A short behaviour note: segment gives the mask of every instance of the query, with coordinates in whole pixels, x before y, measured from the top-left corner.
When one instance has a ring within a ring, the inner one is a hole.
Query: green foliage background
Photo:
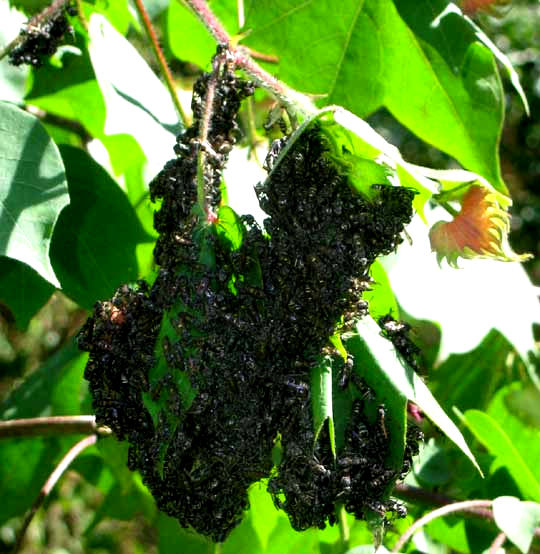
[[[0,62],[0,418],[91,414],[91,402],[82,376],[86,359],[75,347],[74,337],[95,302],[109,297],[120,284],[153,274],[153,210],[146,191],[149,180],[173,154],[174,137],[182,129],[132,5],[126,0],[82,2],[88,30],[77,20],[68,44],[40,69],[11,68],[5,59]],[[515,197],[513,242],[517,250],[538,253],[538,183],[539,29],[540,9],[536,2],[518,3],[501,20],[464,18],[455,4],[446,0],[357,0],[301,2],[294,0],[244,0],[245,24],[240,24],[235,0],[211,0],[209,4],[228,31],[247,47],[278,57],[278,63],[262,65],[297,91],[314,95],[319,108],[336,104],[369,121],[380,134],[399,147],[405,161],[438,168],[462,167],[486,179],[498,192]],[[407,398],[416,400],[435,424],[424,421],[427,443],[406,483],[460,499],[514,497],[532,504],[497,503],[497,524],[523,553],[538,519],[540,496],[540,395],[534,383],[537,370],[532,324],[540,322],[536,290],[521,267],[480,261],[464,264],[461,278],[448,277],[455,269],[437,268],[426,241],[427,225],[411,226],[412,247],[406,243],[374,269],[375,286],[370,296],[372,314],[400,305],[400,315],[415,325],[415,339],[425,352],[428,385],[403,382],[403,366],[376,350],[380,338],[374,329],[361,328],[352,349],[374,359],[373,374],[385,391],[398,391],[402,412]],[[106,438],[79,457],[34,524],[24,552],[115,552],[206,553],[213,546],[158,511],[139,477],[125,469],[126,451],[122,444]],[[54,466],[78,437],[8,439],[0,441],[0,552],[9,552],[22,517]],[[296,533],[259,484],[250,492],[251,510],[221,548],[223,553],[344,553],[337,527]],[[195,75],[209,68],[216,43],[189,10],[175,0],[145,1],[158,31],[186,108]],[[405,551],[478,553],[486,551],[498,531],[495,524],[452,516],[431,522]],[[0,4],[0,47],[15,37],[27,14],[42,8],[43,2],[21,0]],[[429,507],[411,502],[408,519],[394,521],[385,538],[386,548]],[[370,529],[349,516],[351,554],[373,543]],[[256,94],[255,117],[261,142],[267,142],[261,125],[272,101],[261,91]],[[432,223],[435,216],[428,201],[434,191],[423,187],[416,208]],[[520,527],[509,515],[521,508],[533,523]],[[398,173],[404,185],[422,187],[417,175]],[[465,436],[486,478],[474,469],[461,433]],[[418,300],[431,289],[435,316]],[[540,280],[537,260],[527,266],[536,285]],[[240,182],[245,166],[230,169]],[[240,114],[247,138],[247,112]]]

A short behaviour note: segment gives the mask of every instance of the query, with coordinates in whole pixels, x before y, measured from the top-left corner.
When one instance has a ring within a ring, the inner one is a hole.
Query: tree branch
[[[471,516],[494,522],[494,516],[491,508],[492,504],[492,500],[475,500],[460,502],[453,498],[442,494],[403,484],[397,484],[394,490],[395,495],[407,501],[424,504],[432,506],[440,506],[440,508],[427,514],[415,522],[400,538],[393,552],[397,552],[420,527],[439,517],[446,515],[451,512],[458,511]],[[540,538],[540,527],[535,529],[534,534],[535,538]]]
[[[86,448],[96,443],[98,436],[94,434],[83,439],[74,445],[65,455],[51,474],[41,489],[31,508],[27,513],[17,537],[16,543],[13,550],[13,554],[18,553],[22,545],[26,531],[37,511],[43,503],[60,478],[77,456]]]
[[[96,434],[106,436],[110,435],[111,431],[105,427],[97,427],[95,420],[95,416],[58,416],[18,419],[0,421],[0,439],[19,437],[43,436],[69,434]]]
[[[271,94],[293,114],[301,113],[307,115],[315,113],[316,108],[308,97],[290,88],[254,62],[249,53],[249,49],[241,46],[234,47],[230,37],[225,29],[210,9],[206,0],[183,0],[202,22],[218,43],[229,48],[235,65],[246,72],[260,87],[265,89]]]
[[[491,508],[492,504],[492,500],[470,500],[462,502],[458,502],[441,507],[426,514],[415,522],[409,528],[399,539],[392,551],[392,553],[398,552],[419,529],[433,520],[451,513],[462,511],[466,509],[477,507],[484,508]]]
[[[53,125],[67,130],[79,136],[84,146],[93,139],[92,135],[88,132],[84,126],[78,121],[54,114],[50,113],[31,105],[25,105],[24,110],[33,115],[45,123]]]

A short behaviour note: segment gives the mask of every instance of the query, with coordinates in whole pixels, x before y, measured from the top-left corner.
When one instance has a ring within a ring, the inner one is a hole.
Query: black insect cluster
[[[334,461],[324,429],[315,446],[310,401],[310,373],[323,351],[337,358],[326,345],[340,320],[344,326],[367,311],[361,294],[369,285],[368,269],[375,258],[396,248],[403,227],[412,217],[412,192],[404,188],[380,187],[374,202],[356,195],[329,156],[323,131],[314,124],[295,141],[264,184],[257,187],[260,204],[268,215],[262,231],[250,217],[239,218],[244,240],[236,250],[219,230],[217,214],[221,170],[239,133],[235,118],[242,99],[253,92],[252,85],[236,78],[228,63],[215,62],[213,74],[203,76],[195,85],[193,101],[194,125],[178,138],[175,159],[169,162],[151,184],[151,197],[162,201],[154,223],[160,234],[154,254],[161,272],[151,288],[144,283],[121,287],[110,301],[99,303],[80,334],[80,347],[91,352],[85,375],[90,384],[97,421],[110,426],[117,436],[130,442],[128,466],[139,471],[163,511],[219,542],[238,524],[248,504],[247,489],[252,483],[266,476],[276,505],[286,510],[296,530],[333,523],[336,502],[362,518],[368,510],[403,512],[397,503],[385,500],[387,487],[398,475],[384,466],[389,446],[384,420],[366,420],[364,409],[375,396],[355,378],[342,385],[357,390],[343,447]],[[204,214],[197,193],[197,164],[204,158]],[[200,128],[208,111],[209,97],[212,101],[207,141],[200,143]],[[282,459],[277,468],[273,468],[272,453],[277,436],[281,437]],[[404,470],[416,448],[416,436],[407,449]]]
[[[26,64],[38,67],[42,65],[44,59],[55,53],[59,45],[70,28],[67,15],[74,16],[78,14],[75,2],[68,2],[63,4],[58,8],[49,13],[40,14],[31,19],[20,32],[20,42],[9,52],[9,62],[13,65],[17,66],[22,64]]]
[[[421,350],[413,341],[410,336],[411,326],[406,322],[396,320],[389,314],[380,318],[378,323],[382,330],[383,336],[392,342],[396,350],[409,365],[418,373],[424,373],[423,369],[423,365],[421,357]]]

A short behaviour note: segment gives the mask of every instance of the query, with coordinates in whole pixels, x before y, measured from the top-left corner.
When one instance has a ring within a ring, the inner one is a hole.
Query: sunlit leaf
[[[497,189],[504,192],[506,187],[501,177],[497,150],[503,115],[503,95],[493,53],[475,37],[474,32],[448,34],[445,25],[447,21],[460,16],[447,8],[453,5],[447,0],[426,2],[379,0],[347,0],[340,3],[340,18],[334,17],[335,6],[331,3],[307,2],[299,5],[294,1],[248,0],[246,4],[247,26],[251,31],[244,42],[257,50],[278,56],[280,62],[277,68],[269,66],[272,71],[298,90],[322,95],[321,103],[341,105],[358,115],[365,116],[384,105],[402,123],[422,139],[455,157],[465,167],[482,175]],[[453,64],[449,63],[447,54],[450,49],[453,54]]]
[[[90,39],[89,52],[93,68],[106,105],[105,135],[130,134],[137,140],[148,160],[149,170],[152,174],[156,173],[171,156],[175,138],[181,129],[174,105],[165,86],[160,81],[134,47],[99,14],[93,14],[90,19],[89,30]]]
[[[60,286],[49,260],[49,249],[54,227],[61,211],[69,202],[68,190],[64,166],[57,148],[37,119],[14,106],[6,103],[0,103],[0,254],[16,259],[29,265],[54,286]]]
[[[540,504],[533,502],[524,502],[517,498],[509,496],[502,496],[493,500],[493,515],[496,524],[519,549],[524,554],[528,553],[532,542],[536,529],[540,524]]]
[[[478,410],[469,410],[463,415],[463,420],[469,429],[475,436],[489,451],[499,459],[500,463],[507,467],[510,473],[519,487],[522,494],[525,498],[536,500],[540,499],[540,483],[533,474],[528,464],[522,455],[503,428],[489,415]]]

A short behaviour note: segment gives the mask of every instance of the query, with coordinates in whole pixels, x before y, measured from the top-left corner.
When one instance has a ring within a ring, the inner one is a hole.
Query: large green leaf
[[[99,86],[106,104],[105,135],[128,134],[135,138],[144,152],[149,162],[149,172],[155,174],[171,156],[175,138],[181,129],[175,108],[167,90],[137,51],[101,14],[92,14],[89,25],[89,53]]]
[[[14,259],[4,257],[0,257],[0,301],[8,306],[15,318],[18,329],[25,330],[30,320],[47,301],[54,291],[54,287],[27,265]]]
[[[447,17],[462,17],[439,8],[453,6],[448,1],[433,3],[427,11],[413,1],[400,3],[419,16],[419,23],[413,29],[405,22],[391,0],[345,0],[340,3],[340,18],[335,17],[335,5],[330,2],[306,2],[299,4],[293,0],[251,0],[246,3],[247,28],[252,29],[245,42],[258,50],[279,56],[280,62],[275,74],[297,89],[323,95],[325,104],[339,104],[361,116],[367,115],[384,104],[399,120],[421,138],[452,155],[466,167],[482,175],[500,191],[507,191],[500,174],[497,149],[503,114],[503,96],[493,54],[470,34],[458,33],[445,38],[455,51],[454,60],[459,66],[450,66],[445,57],[447,50],[438,50],[445,41],[426,40],[434,34],[439,38]]]
[[[403,365],[391,343],[381,336],[379,326],[367,315],[357,324],[356,331],[346,342],[347,349],[360,360],[362,365],[369,364],[369,367],[379,367],[394,388],[408,399],[418,405],[427,417],[431,419],[449,439],[453,441],[480,471],[480,469],[461,432],[440,406],[425,384],[412,369]]]
[[[49,249],[54,227],[60,212],[69,202],[68,191],[64,167],[57,148],[39,121],[34,117],[14,106],[6,103],[0,103],[0,254],[16,259],[29,265],[54,286],[59,285],[49,260]]]
[[[65,163],[71,199],[71,204],[61,215],[53,238],[51,258],[60,280],[63,291],[83,307],[91,308],[96,301],[110,297],[118,286],[126,282],[136,280],[139,276],[136,255],[136,245],[153,240],[144,230],[125,194],[107,172],[82,150],[69,146],[61,146],[61,152]]]

